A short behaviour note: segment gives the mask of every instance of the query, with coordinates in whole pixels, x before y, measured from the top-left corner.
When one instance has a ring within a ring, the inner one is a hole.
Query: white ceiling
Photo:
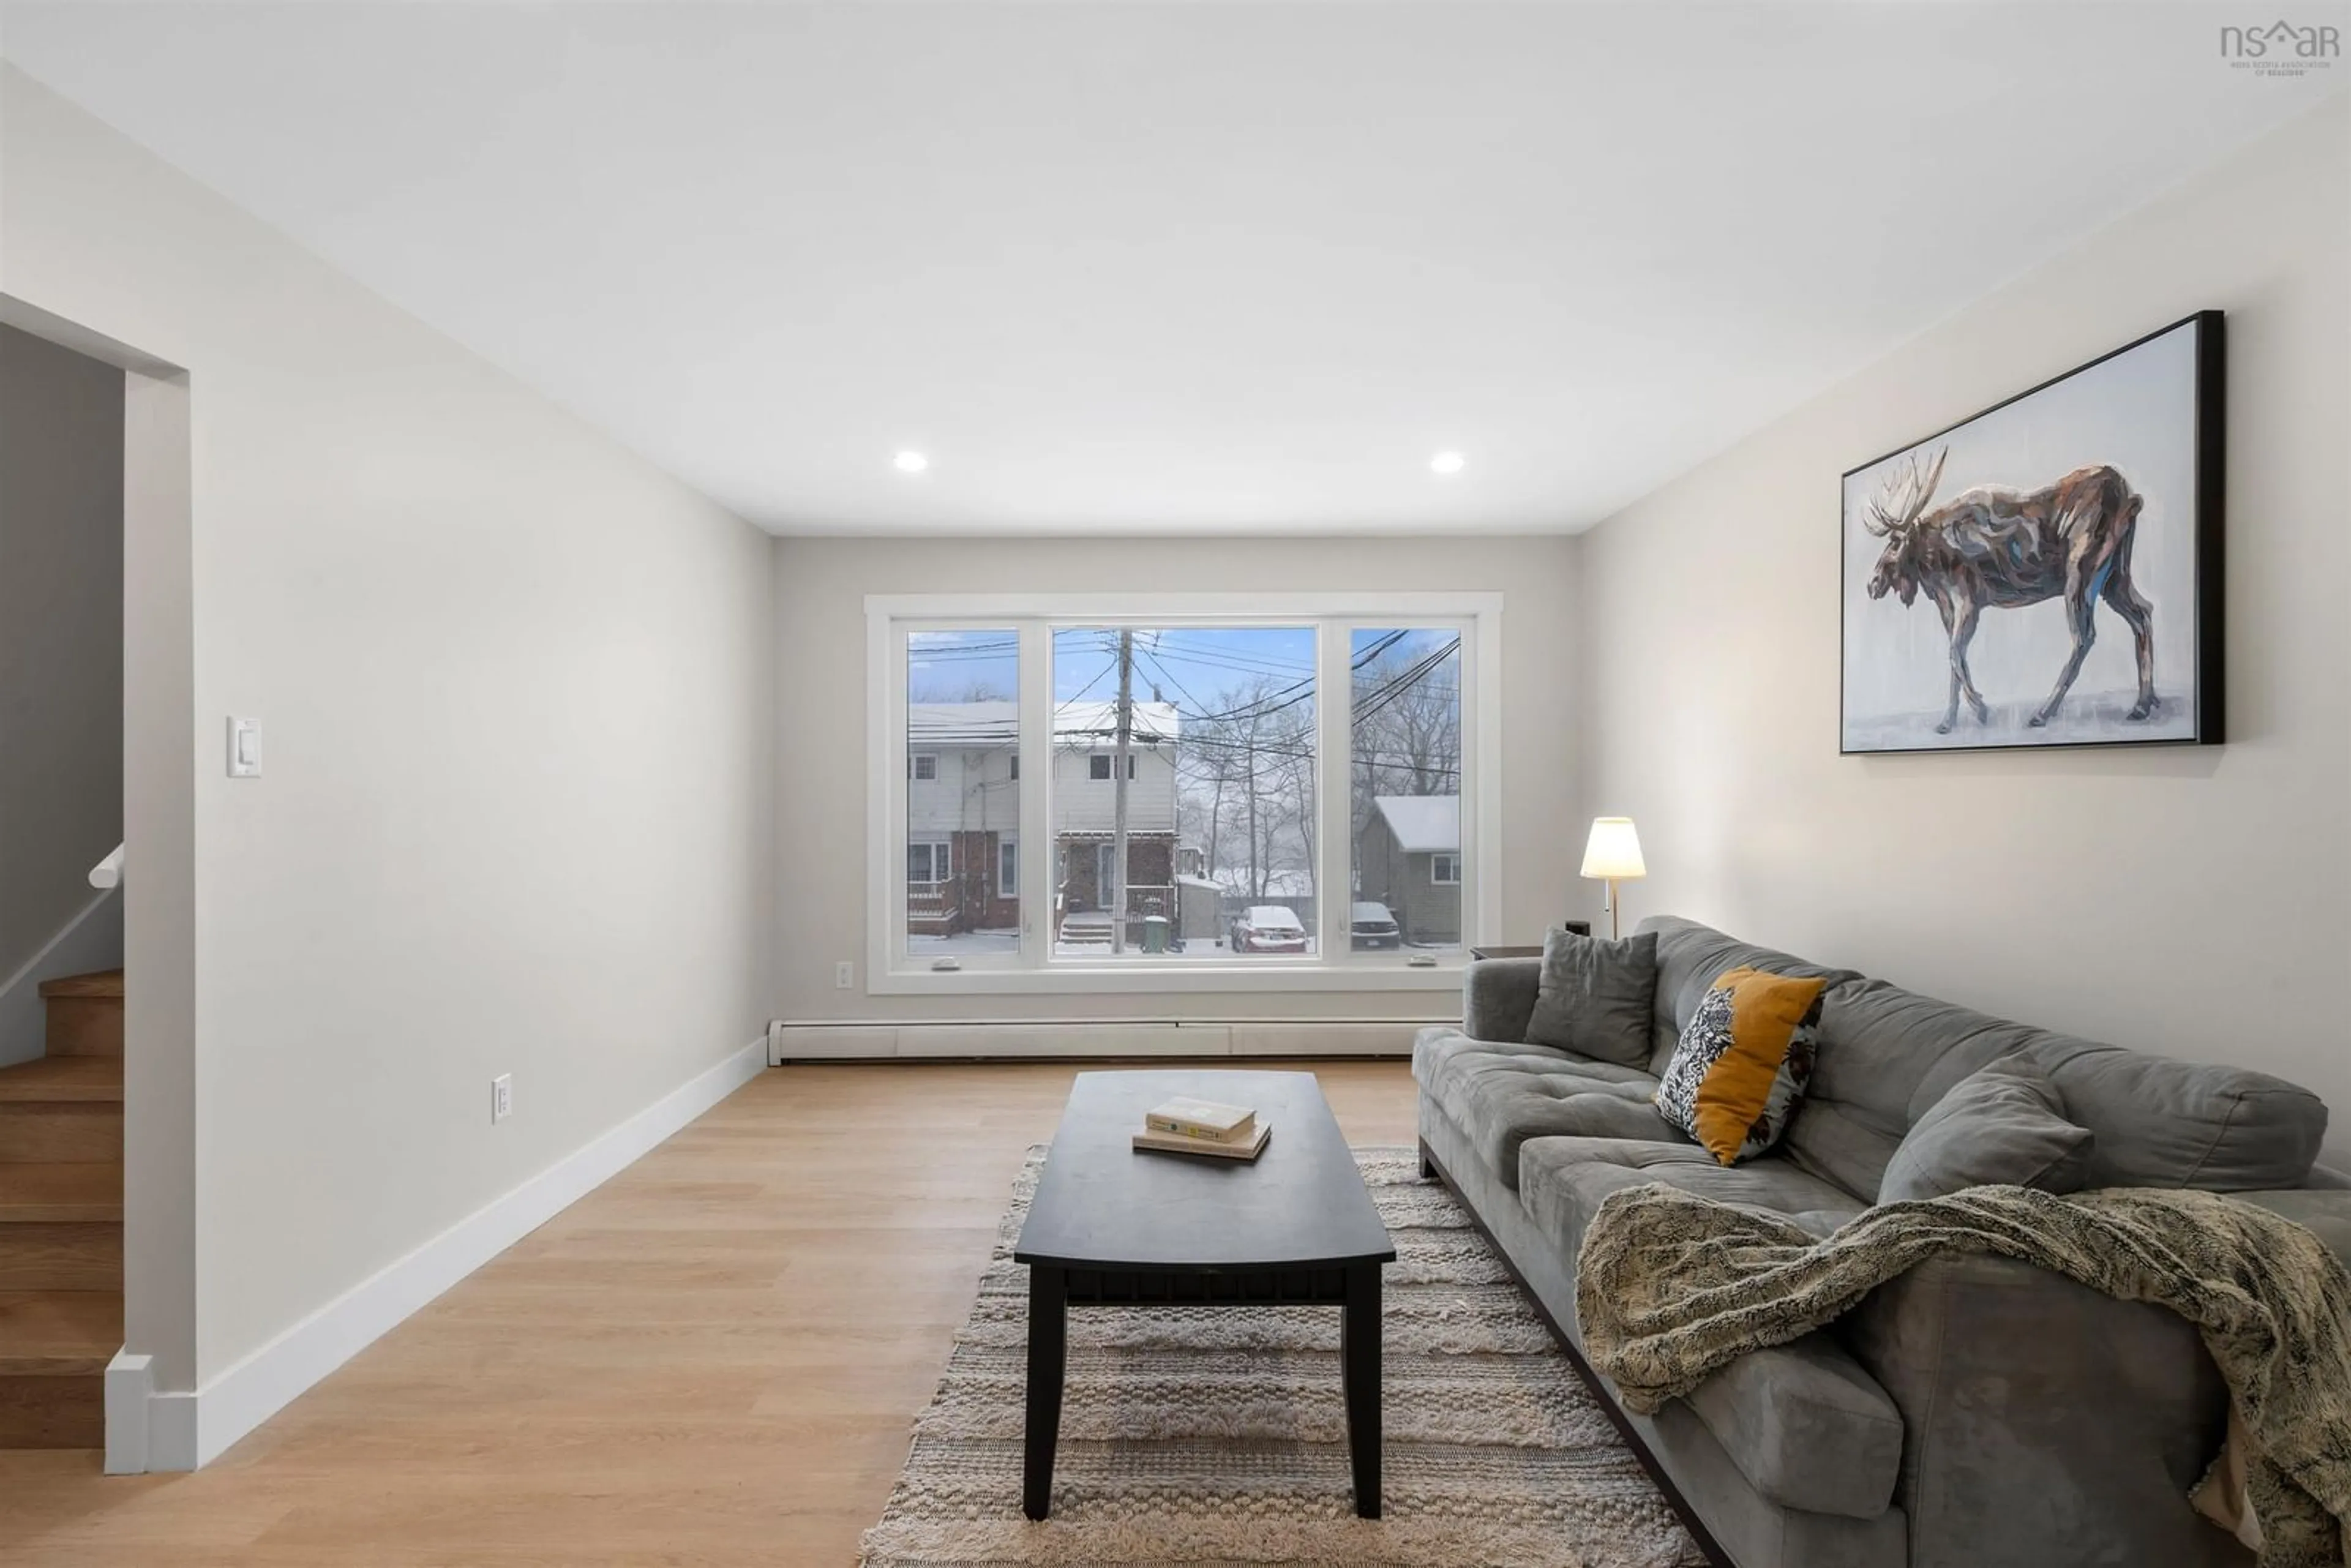
[[[1586,526],[2340,85],[2258,78],[2220,62],[2216,28],[2244,8],[2139,5],[16,5],[0,16],[0,48],[26,69],[749,519],[778,532],[1546,531]],[[1430,455],[1464,452],[1458,476],[1432,476]],[[910,446],[933,459],[918,477],[891,465]]]

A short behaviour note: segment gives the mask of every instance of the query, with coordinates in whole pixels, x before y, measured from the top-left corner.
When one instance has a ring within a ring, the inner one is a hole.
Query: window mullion
[[[1352,963],[1353,847],[1350,831],[1352,811],[1350,788],[1352,710],[1351,627],[1344,622],[1327,620],[1318,622],[1317,861],[1319,955],[1324,964]]]
[[[1500,891],[1500,786],[1498,741],[1499,733],[1499,610],[1463,622],[1460,629],[1461,738],[1458,783],[1463,811],[1461,894],[1464,946],[1499,939]]]
[[[1053,711],[1050,629],[1041,620],[1019,622],[1019,744],[1022,786],[1019,795],[1018,846],[1020,919],[1019,957],[1023,968],[1041,968],[1050,960],[1054,890],[1052,872],[1054,854],[1050,817],[1053,771],[1051,748]]]

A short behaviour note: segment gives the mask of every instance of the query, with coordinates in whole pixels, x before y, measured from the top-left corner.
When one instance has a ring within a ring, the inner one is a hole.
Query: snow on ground
[[[1299,957],[1297,954],[1283,955],[1243,953],[1237,955],[1228,951],[1222,943],[1195,939],[1179,951],[1151,955],[1143,953],[1139,947],[1131,946],[1120,959],[1144,958],[1153,963],[1221,962],[1238,956],[1246,960]],[[1055,957],[1100,958],[1111,956],[1109,947],[1102,942],[1088,944],[1064,942],[1055,945]],[[1310,938],[1306,956],[1312,956],[1316,947]]]
[[[947,936],[909,935],[907,940],[909,956],[938,956],[985,954],[1017,954],[1019,949],[1019,933],[1016,930],[982,930],[960,933]]]
[[[1016,955],[1020,948],[1018,931],[972,931],[947,936],[911,935],[907,937],[908,956],[914,959],[985,955]],[[1148,957],[1154,962],[1212,962],[1228,960],[1234,956],[1219,942],[1194,941],[1179,951],[1149,956],[1132,946],[1121,958]],[[1055,946],[1053,956],[1067,958],[1098,958],[1111,956],[1106,943],[1060,943]],[[1298,955],[1241,954],[1242,958],[1275,958]],[[1307,956],[1313,956],[1317,946],[1310,938]]]

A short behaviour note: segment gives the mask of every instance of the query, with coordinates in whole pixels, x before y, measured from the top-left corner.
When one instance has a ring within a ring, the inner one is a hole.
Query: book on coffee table
[[[1133,1145],[1138,1151],[1180,1153],[1252,1162],[1265,1146],[1270,1133],[1270,1124],[1259,1123],[1246,1138],[1228,1141],[1204,1139],[1152,1130],[1134,1134]]]
[[[1256,1135],[1254,1109],[1180,1096],[1162,1103],[1145,1113],[1145,1132],[1217,1143],[1245,1144]]]

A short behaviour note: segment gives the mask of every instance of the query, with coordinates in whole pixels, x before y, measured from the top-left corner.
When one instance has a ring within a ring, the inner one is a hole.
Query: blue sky
[[[1316,636],[1312,628],[1182,628],[1136,632],[1135,695],[1142,700],[1156,694],[1189,714],[1232,707],[1260,679],[1282,688],[1312,676]],[[1013,632],[1004,630],[914,634],[910,649],[910,695],[917,701],[956,701],[983,690],[1009,698],[1017,690],[1018,674]],[[1064,629],[1054,633],[1054,700],[1110,699],[1116,694],[1115,632],[1099,629]],[[1417,631],[1404,635],[1388,653],[1405,663],[1451,639],[1450,632]],[[1353,650],[1358,658],[1390,633],[1365,628],[1353,633]]]

